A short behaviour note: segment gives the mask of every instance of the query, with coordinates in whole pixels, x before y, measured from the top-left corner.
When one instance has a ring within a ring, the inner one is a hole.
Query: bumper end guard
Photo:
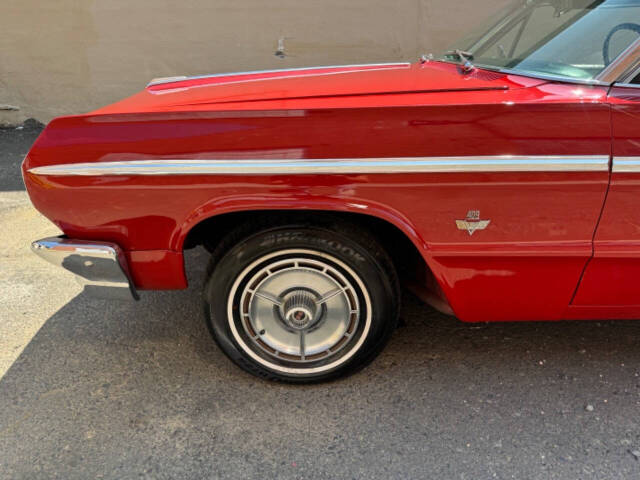
[[[99,242],[69,239],[64,237],[50,237],[32,242],[31,250],[42,258],[55,265],[60,266],[75,274],[78,282],[84,286],[84,291],[94,297],[110,299],[140,299],[129,274],[127,263],[124,253],[117,244],[109,242]]]

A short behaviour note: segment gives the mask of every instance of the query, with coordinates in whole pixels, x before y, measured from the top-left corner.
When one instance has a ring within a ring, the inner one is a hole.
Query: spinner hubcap
[[[306,255],[271,254],[253,263],[238,277],[231,291],[229,309],[232,332],[243,348],[256,360],[266,366],[289,373],[303,373],[330,369],[348,359],[360,347],[369,328],[370,318],[370,306],[369,297],[362,282],[353,271],[336,259],[311,251],[295,251]]]

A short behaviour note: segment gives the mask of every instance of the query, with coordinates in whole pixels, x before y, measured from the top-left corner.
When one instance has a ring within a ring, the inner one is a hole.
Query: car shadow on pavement
[[[103,302],[79,295],[49,318],[0,382],[0,469],[7,478],[130,478],[138,475],[153,478],[270,478],[417,477],[446,478],[488,478],[499,471],[499,477],[548,478],[551,471],[559,478],[602,478],[615,472],[616,479],[638,472],[638,461],[631,452],[640,450],[638,416],[640,384],[640,322],[593,322],[466,324],[438,314],[407,294],[403,311],[404,323],[381,356],[370,367],[351,377],[322,385],[296,386],[261,381],[234,367],[213,343],[202,318],[200,293],[207,256],[200,249],[187,255],[191,287],[183,292],[145,292],[140,303]]]

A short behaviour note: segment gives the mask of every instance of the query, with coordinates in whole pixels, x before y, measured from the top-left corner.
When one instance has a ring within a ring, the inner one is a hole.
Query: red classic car
[[[375,358],[397,325],[401,283],[437,308],[470,323],[484,321],[640,318],[640,0],[518,0],[491,25],[457,44],[452,50],[411,63],[343,66],[158,79],[134,96],[88,114],[55,119],[49,124],[23,162],[23,176],[33,204],[66,234],[33,242],[35,252],[77,274],[90,293],[136,298],[140,290],[186,288],[183,251],[202,244],[212,253],[204,295],[205,311],[214,337],[226,354],[241,367],[260,377],[298,382],[323,380],[356,370]]]

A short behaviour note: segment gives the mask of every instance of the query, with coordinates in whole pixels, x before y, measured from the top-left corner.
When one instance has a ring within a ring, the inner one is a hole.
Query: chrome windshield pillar
[[[84,291],[93,297],[112,299],[139,299],[137,292],[128,272],[128,268],[124,252],[117,244],[109,242],[98,242],[70,239],[63,237],[50,237],[32,242],[31,250],[42,258],[55,265],[60,266],[75,274],[77,282],[84,286]]]

